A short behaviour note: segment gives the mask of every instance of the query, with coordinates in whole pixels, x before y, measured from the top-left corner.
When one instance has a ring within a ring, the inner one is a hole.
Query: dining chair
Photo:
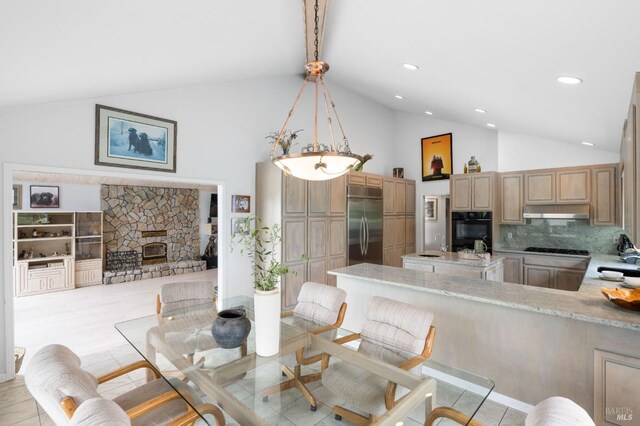
[[[292,311],[286,311],[282,313],[282,317],[292,317],[292,324],[297,325],[313,334],[320,335],[324,338],[331,340],[335,339],[337,330],[343,322],[347,306],[345,302],[346,294],[344,290],[324,284],[312,282],[306,282],[301,288],[296,305]],[[261,392],[264,401],[268,401],[268,396],[294,388],[301,392],[310,405],[311,412],[317,410],[317,401],[305,384],[320,380],[324,371],[328,366],[328,362],[323,362],[323,353],[305,346],[293,354],[287,355],[281,366],[283,374],[287,376],[288,380],[270,387]],[[312,365],[320,362],[320,371],[304,375],[302,373],[302,367]],[[293,369],[288,366],[293,365]]]
[[[200,418],[197,412],[212,415],[215,419],[218,426],[225,425],[224,416],[218,407],[211,404],[204,404],[193,394],[188,386],[174,379],[170,386],[151,365],[145,361],[138,361],[97,378],[82,369],[79,357],[65,346],[54,344],[44,347],[35,354],[28,365],[25,374],[26,387],[56,425],[74,424],[79,425],[128,425],[191,425]],[[141,368],[151,369],[156,379],[127,392],[111,400],[101,397],[97,390],[98,385]]]
[[[409,304],[373,296],[368,306],[365,323],[360,333],[351,334],[334,340],[335,343],[343,344],[360,339],[357,351],[368,357],[393,365],[402,369],[420,374],[421,364],[431,355],[436,329],[432,324],[433,314]],[[409,390],[348,362],[340,361],[328,367],[322,375],[322,384],[339,398],[367,413],[363,415],[337,405],[332,408],[336,420],[340,420],[344,417],[354,423],[360,425],[371,424],[393,407]],[[325,355],[325,363],[330,358]]]
[[[526,417],[525,422],[525,426],[596,426],[585,410],[573,401],[563,397],[555,396],[546,399],[536,405],[533,409]],[[478,420],[470,420],[468,416],[451,407],[437,407],[428,414],[425,420],[424,426],[433,426],[441,419],[445,418],[453,421],[461,425],[476,426],[484,426]]]

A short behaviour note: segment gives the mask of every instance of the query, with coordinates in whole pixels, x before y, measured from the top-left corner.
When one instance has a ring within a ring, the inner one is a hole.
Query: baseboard
[[[482,388],[478,385],[425,366],[422,366],[422,373],[427,376],[435,378],[435,379],[472,392],[482,393]],[[527,414],[532,410],[534,406],[508,396],[492,391],[487,399],[489,400]]]

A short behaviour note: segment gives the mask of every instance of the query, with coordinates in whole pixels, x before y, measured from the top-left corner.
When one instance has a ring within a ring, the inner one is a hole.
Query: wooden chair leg
[[[336,420],[340,420],[344,418],[355,424],[359,426],[366,426],[371,424],[372,420],[371,416],[366,417],[345,408],[340,406],[334,406],[332,411],[336,417]]]

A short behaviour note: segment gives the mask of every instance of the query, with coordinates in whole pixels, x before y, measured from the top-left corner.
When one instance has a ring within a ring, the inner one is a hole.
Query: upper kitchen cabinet
[[[584,203],[590,201],[590,189],[591,183],[590,181],[591,173],[589,169],[574,169],[570,170],[558,170],[556,173],[556,203]]]
[[[385,177],[382,178],[383,198],[383,211],[384,215],[404,215],[406,211],[406,185],[408,181],[399,178]],[[414,196],[413,210],[415,215],[415,195]],[[413,192],[415,193],[415,181],[413,181]]]
[[[348,181],[348,185],[355,185],[372,187],[379,188],[383,187],[382,177],[378,175],[360,172],[352,172],[347,175]]]
[[[306,215],[307,211],[307,191],[306,189],[307,181],[290,176],[283,176],[282,181],[282,190],[283,194],[282,201],[282,209],[284,215]]]
[[[555,187],[556,181],[555,176],[555,172],[551,171],[543,172],[525,173],[525,204],[547,204],[555,202]]]
[[[407,216],[416,215],[416,185],[415,181],[406,181],[405,192],[405,208],[406,212],[405,212]]]
[[[616,204],[618,193],[616,189],[617,173],[618,168],[615,164],[598,167],[594,167],[591,172],[592,183],[591,184],[591,194],[592,200],[591,207],[592,211],[591,220],[592,225],[616,225],[620,223],[618,209],[616,209]]]
[[[450,189],[451,195],[452,211],[493,211],[497,203],[496,197],[497,181],[497,172],[485,172],[479,173],[456,175],[450,176]]]
[[[523,212],[524,202],[524,177],[523,173],[505,173],[500,175],[500,215],[499,219],[501,224],[524,224]]]
[[[637,110],[637,106],[640,89],[640,73],[636,73],[635,77],[631,100],[628,111],[628,116],[624,124],[620,149],[620,178],[622,214],[622,225],[626,233],[635,245],[640,245],[640,234],[639,236],[640,218],[638,215],[640,204],[640,186],[638,180],[640,176],[638,173],[638,164],[640,164],[640,156],[638,126],[639,126]]]
[[[325,181],[308,181],[308,214],[312,216],[317,215],[321,216],[330,215],[346,215],[346,176],[339,177]]]

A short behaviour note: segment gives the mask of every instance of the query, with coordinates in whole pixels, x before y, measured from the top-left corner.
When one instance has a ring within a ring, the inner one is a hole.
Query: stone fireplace
[[[199,214],[199,191],[195,189],[149,187],[116,185],[101,185],[101,202],[104,213],[104,235],[105,249],[111,252],[121,252],[134,250],[142,256],[143,265],[199,260],[200,255]]]

